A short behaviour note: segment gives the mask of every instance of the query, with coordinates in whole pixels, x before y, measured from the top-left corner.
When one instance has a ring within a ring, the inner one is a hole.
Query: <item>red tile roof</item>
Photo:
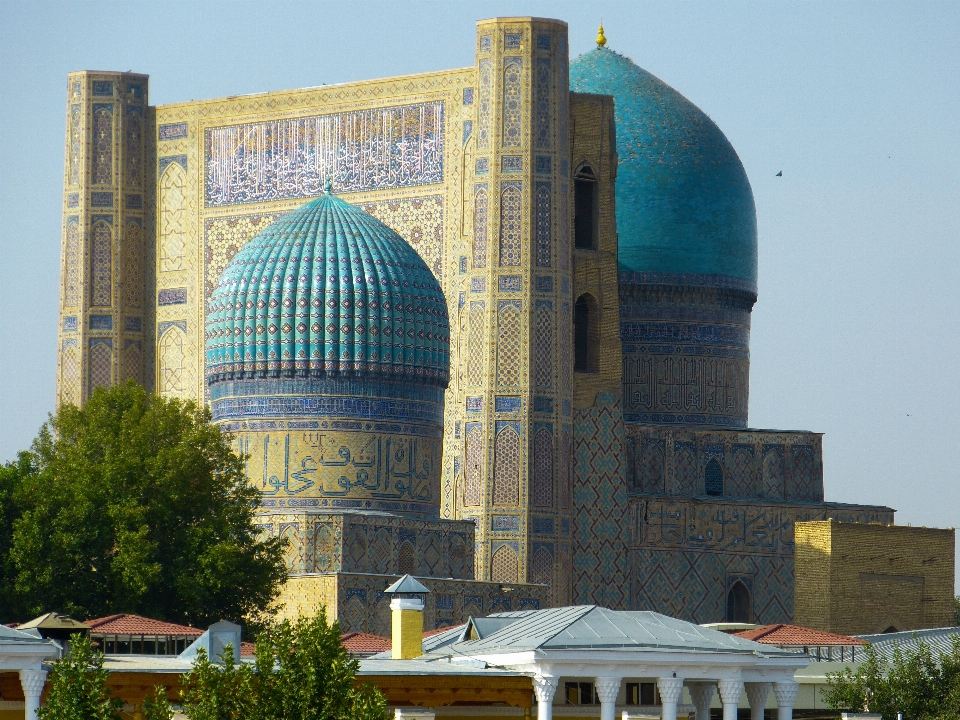
[[[796,646],[824,646],[855,645],[860,646],[868,644],[861,639],[793,625],[783,624],[774,624],[732,633],[732,635],[764,644]]]
[[[185,636],[200,636],[204,631],[193,627],[165,622],[136,615],[128,614],[117,614],[96,619],[90,620],[83,623],[91,628],[91,633],[98,635],[126,634],[133,635],[162,635]]]
[[[256,653],[255,652],[256,647],[255,643],[251,642],[241,641],[241,657],[254,657]]]
[[[375,653],[384,652],[390,650],[392,646],[391,639],[384,637],[362,632],[349,632],[341,635],[341,642],[349,653]]]

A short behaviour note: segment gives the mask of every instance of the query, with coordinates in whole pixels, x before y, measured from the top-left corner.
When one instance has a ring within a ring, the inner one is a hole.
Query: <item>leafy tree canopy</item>
[[[81,619],[123,612],[203,626],[223,618],[251,620],[276,597],[285,575],[281,538],[261,540],[253,521],[260,494],[244,483],[243,460],[231,451],[228,437],[212,424],[209,411],[190,402],[149,395],[133,382],[94,392],[82,410],[68,404],[42,428],[31,449],[0,470],[0,604],[9,620],[24,620],[49,610],[63,611]]]
[[[224,654],[221,665],[213,664],[201,651],[192,671],[184,679],[183,709],[190,720],[384,720],[387,701],[380,691],[368,683],[356,686],[356,674],[360,663],[350,657],[341,643],[339,623],[328,624],[323,610],[318,616],[308,619],[300,618],[294,623],[287,621],[267,627],[257,638],[255,665],[235,664],[231,647]]]
[[[46,698],[38,713],[39,720],[119,720],[118,712],[124,704],[119,698],[111,697],[107,687],[108,672],[103,668],[103,655],[94,648],[90,640],[78,634],[71,637],[70,651],[56,662],[47,682],[48,689]]]
[[[827,675],[829,687],[823,694],[825,700],[832,709],[860,712],[865,710],[882,714],[884,720],[896,720],[898,711],[911,720],[956,720],[960,715],[960,640],[956,637],[951,651],[937,656],[927,644],[921,641],[915,647],[895,650],[892,661],[888,662],[881,658],[871,646],[866,649],[866,660],[854,669],[848,667],[839,673]]]

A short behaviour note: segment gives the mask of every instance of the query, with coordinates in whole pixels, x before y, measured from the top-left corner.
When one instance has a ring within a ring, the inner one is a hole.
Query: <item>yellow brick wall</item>
[[[620,337],[617,262],[618,245],[614,197],[617,166],[613,99],[608,96],[580,94],[571,94],[571,109],[572,171],[588,162],[597,174],[599,182],[599,241],[597,250],[574,249],[573,253],[574,285],[572,296],[574,300],[584,293],[590,293],[596,299],[600,313],[599,373],[576,373],[574,377],[574,410],[580,410],[595,405],[597,393],[612,393],[619,396],[621,391],[622,357]]]
[[[953,529],[857,524],[829,520],[796,523],[796,585],[795,618],[797,624],[843,634],[864,634],[879,633],[892,628],[901,631],[952,625],[955,558],[955,533]]]

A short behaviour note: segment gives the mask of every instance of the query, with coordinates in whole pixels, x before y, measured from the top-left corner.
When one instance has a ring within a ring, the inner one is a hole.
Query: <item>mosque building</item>
[[[289,538],[283,613],[303,612],[324,603],[345,629],[389,633],[388,576],[410,573],[429,580],[428,628],[492,612],[577,604],[656,611],[694,622],[790,623],[794,616],[794,523],[812,519],[892,524],[893,509],[824,502],[821,434],[748,428],[750,317],[757,295],[757,224],[752,189],[734,148],[710,118],[674,89],[609,48],[601,30],[596,49],[569,61],[566,22],[538,18],[498,18],[477,22],[474,66],[408,76],[160,106],[149,106],[147,75],[83,71],[68,77],[57,402],[82,404],[94,389],[133,379],[159,394],[206,403],[245,458],[248,480],[263,492],[262,529]]]

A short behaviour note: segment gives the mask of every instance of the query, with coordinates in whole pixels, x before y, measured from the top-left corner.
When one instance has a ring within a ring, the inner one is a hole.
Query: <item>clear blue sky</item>
[[[335,83],[473,65],[474,20],[499,15],[540,15],[568,21],[573,55],[590,50],[599,17],[603,17],[610,45],[678,89],[715,119],[740,154],[756,195],[760,236],[759,299],[753,314],[750,422],[753,427],[824,431],[825,483],[828,500],[885,504],[898,509],[897,522],[941,526],[960,525],[960,2],[483,2],[135,2],[0,2],[0,455],[4,461],[28,444],[54,404],[66,73],[85,68],[149,73],[152,104]]]

